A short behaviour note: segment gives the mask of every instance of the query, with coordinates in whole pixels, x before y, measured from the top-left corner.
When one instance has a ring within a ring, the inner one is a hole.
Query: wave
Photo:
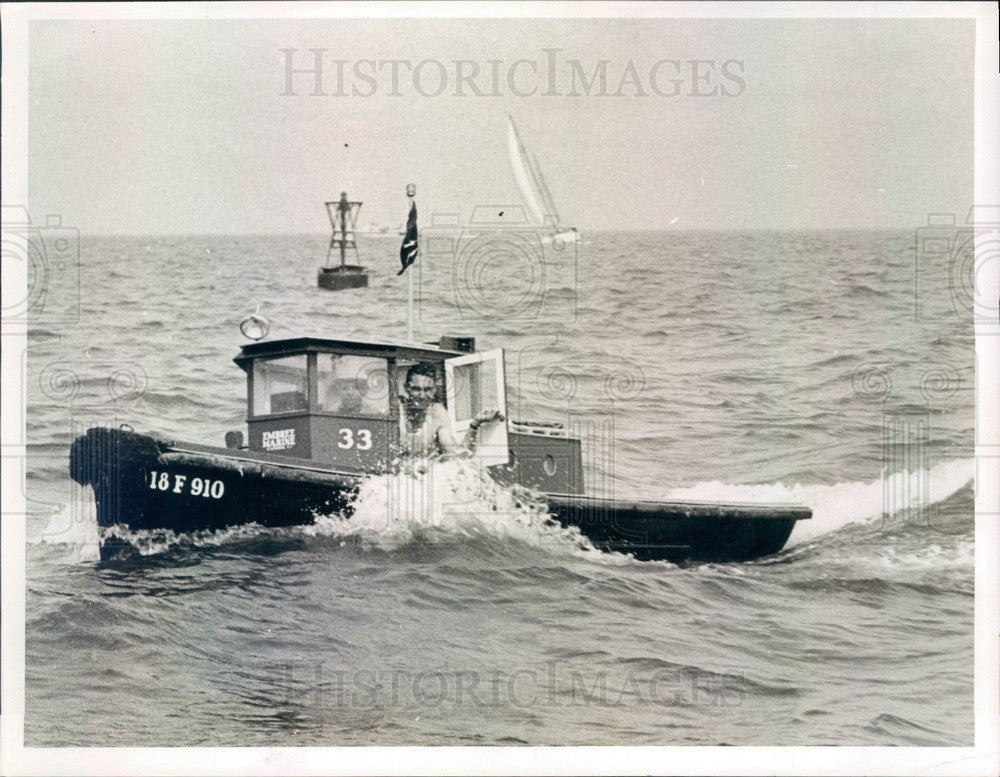
[[[46,329],[36,325],[33,325],[28,328],[27,334],[29,341],[36,339],[44,339],[57,338],[61,337],[63,333],[58,332]]]
[[[836,594],[846,592],[867,595],[879,596],[894,592],[915,593],[923,597],[953,594],[971,597],[975,594],[970,580],[968,584],[953,583],[949,585],[940,585],[928,582],[918,582],[880,577],[829,577],[798,581],[790,581],[786,583],[789,589],[810,592],[820,592],[826,594]]]
[[[853,365],[859,360],[856,354],[845,353],[847,354],[837,354],[826,358],[808,365],[809,368],[820,368],[836,366]]]
[[[146,390],[142,395],[142,399],[154,408],[167,409],[197,407],[211,409],[215,409],[218,405],[209,399],[203,399],[198,397],[192,392],[179,389],[175,392],[162,392]]]
[[[870,720],[864,728],[869,732],[877,735],[881,738],[887,735],[892,736],[893,740],[916,746],[953,746],[960,745],[969,746],[972,742],[962,742],[949,732],[938,731],[904,717],[889,713],[881,713]]]
[[[89,488],[81,490],[80,498],[71,503],[62,504],[50,515],[47,526],[36,540],[41,544],[63,546],[75,557],[69,560],[81,562],[93,562],[99,560],[99,546],[100,538],[96,515],[96,503],[92,492]]]
[[[969,458],[940,463],[929,470],[905,471],[889,474],[871,482],[850,482],[827,485],[798,484],[791,486],[781,483],[753,485],[728,484],[717,481],[698,483],[692,486],[671,490],[667,499],[748,502],[790,502],[808,505],[813,511],[813,519],[798,522],[789,541],[793,545],[835,531],[851,523],[864,522],[937,503],[947,498],[972,481],[974,477],[974,462]],[[886,512],[886,494],[909,496],[893,506]]]
[[[885,291],[875,289],[863,283],[852,283],[846,290],[846,294],[851,297],[856,297],[881,298],[888,297],[889,293]]]

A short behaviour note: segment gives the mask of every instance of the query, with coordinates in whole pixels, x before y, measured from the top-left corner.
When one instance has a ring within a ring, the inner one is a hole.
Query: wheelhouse
[[[433,345],[395,344],[310,338],[298,338],[248,344],[234,360],[247,374],[248,446],[251,450],[320,461],[350,472],[384,472],[397,456],[402,415],[401,401],[407,369],[420,362],[433,365],[437,374],[437,401],[446,407],[456,436],[463,436],[473,418],[486,407],[506,413],[503,350],[476,352],[473,338],[448,337]],[[507,424],[496,424],[477,446],[477,455],[490,465],[508,462]]]

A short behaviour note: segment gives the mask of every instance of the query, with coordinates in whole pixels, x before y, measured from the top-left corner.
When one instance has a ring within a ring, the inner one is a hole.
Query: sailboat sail
[[[511,116],[508,114],[508,144],[512,167],[518,187],[526,204],[537,222],[552,231],[551,239],[564,243],[577,241],[578,233],[575,228],[560,227],[560,218],[551,193],[536,158],[526,150]]]
[[[535,157],[532,153],[533,167],[539,190],[545,210],[544,211],[546,218],[551,219],[551,223],[558,229],[560,222],[560,218],[550,191]]]
[[[522,196],[532,213],[536,221],[540,223],[544,221],[544,212],[531,179],[531,174],[526,152],[515,127],[512,117],[508,116],[508,146],[515,179]]]

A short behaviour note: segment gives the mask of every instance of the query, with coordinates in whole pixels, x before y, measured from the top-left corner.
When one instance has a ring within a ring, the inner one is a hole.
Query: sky
[[[29,39],[29,205],[36,222],[50,212],[93,234],[323,233],[329,229],[324,204],[344,191],[363,203],[358,222],[397,226],[406,218],[405,184],[415,183],[422,221],[452,214],[467,220],[476,204],[522,205],[507,152],[506,117],[511,114],[544,173],[565,225],[588,229],[775,229],[919,227],[929,212],[966,212],[973,198],[973,21],[946,19],[841,20],[663,19],[489,20],[206,20],[32,21]],[[316,84],[314,50],[319,50],[323,82]],[[604,68],[606,83],[586,83]]]

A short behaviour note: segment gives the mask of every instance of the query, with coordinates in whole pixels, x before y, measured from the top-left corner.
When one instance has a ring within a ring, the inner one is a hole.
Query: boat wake
[[[871,482],[851,482],[823,485],[798,484],[791,486],[779,483],[752,485],[729,484],[716,481],[699,483],[689,487],[674,489],[667,495],[667,499],[752,502],[793,502],[806,505],[813,510],[812,520],[797,522],[786,547],[830,533],[852,523],[863,523],[896,516],[943,501],[972,481],[974,477],[974,462],[970,458],[942,462],[928,470],[905,471],[889,474]]]

